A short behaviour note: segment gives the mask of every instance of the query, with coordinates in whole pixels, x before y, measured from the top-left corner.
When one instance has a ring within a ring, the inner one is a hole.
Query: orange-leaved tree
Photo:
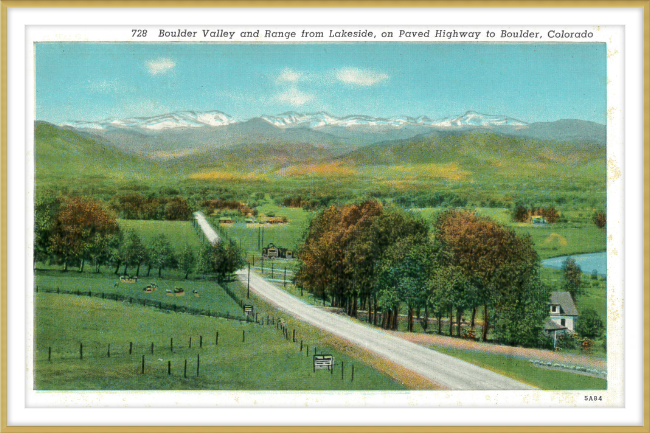
[[[477,290],[475,305],[467,305],[474,310],[482,304],[484,311],[483,340],[487,340],[487,335],[490,324],[490,309],[498,313],[501,308],[509,308],[525,297],[523,292],[527,290],[530,280],[538,280],[539,259],[529,237],[519,237],[514,232],[487,218],[481,217],[472,212],[461,210],[450,210],[439,215],[435,224],[435,232],[436,240],[447,253],[449,264],[462,269],[469,281]],[[529,320],[523,316],[521,320]]]
[[[54,221],[50,237],[50,251],[61,260],[66,271],[71,261],[80,261],[80,271],[82,271],[86,259],[93,249],[107,244],[106,239],[117,233],[119,229],[115,216],[104,210],[100,202],[91,199],[76,197],[64,200]]]

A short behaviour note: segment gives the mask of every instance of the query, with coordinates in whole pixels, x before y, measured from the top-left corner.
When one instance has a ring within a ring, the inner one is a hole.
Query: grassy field
[[[295,251],[299,248],[310,221],[316,213],[303,210],[304,209],[278,206],[272,203],[266,202],[257,208],[260,216],[273,215],[277,217],[286,216],[289,223],[276,225],[264,224],[246,224],[242,217],[231,224],[219,225],[218,216],[211,217],[210,222],[219,232],[226,235],[231,239],[237,242],[248,256],[261,256],[261,247],[266,247],[269,243],[273,243],[277,246],[290,249]],[[258,249],[258,238],[262,246]]]
[[[36,333],[35,370],[35,388],[41,390],[170,390],[174,389],[269,390],[389,390],[404,389],[401,384],[329,346],[316,335],[299,331],[297,336],[308,344],[312,355],[316,345],[319,353],[333,354],[336,363],[332,374],[326,370],[312,370],[312,357],[300,349],[300,343],[287,338],[274,326],[159,311],[154,309],[94,298],[38,293],[35,301]],[[83,360],[79,356],[79,344],[83,343]],[[145,373],[141,374],[143,354],[145,358]],[[345,364],[344,374],[341,380],[341,362]],[[355,368],[354,381],[351,376],[352,364]],[[187,359],[187,379],[183,375]],[[168,362],[171,362],[171,375],[168,375]],[[197,378],[197,355],[200,364]],[[129,355],[130,342],[134,347]],[[198,347],[203,336],[203,347]]]
[[[599,378],[566,372],[539,368],[534,366],[531,362],[501,355],[475,352],[435,347],[433,349],[476,365],[544,390],[590,390],[607,389],[607,381]]]
[[[202,239],[200,235],[196,233],[190,221],[168,221],[146,220],[127,220],[121,219],[117,221],[122,230],[133,230],[138,234],[144,243],[150,243],[159,235],[164,234],[164,235],[178,254],[184,246],[188,246],[197,251],[200,247]]]
[[[63,272],[56,270],[38,270],[35,275],[35,284],[42,289],[54,289],[58,287],[62,290],[98,293],[115,294],[154,301],[186,307],[209,310],[215,313],[244,317],[240,307],[216,282],[203,279],[185,279],[147,277],[139,278],[136,283],[120,283],[118,277],[113,274],[78,273],[73,271]],[[176,288],[182,288],[186,291],[184,296],[171,296],[165,292]],[[145,293],[142,289],[151,283],[155,283],[159,287],[155,292]],[[194,289],[198,292],[198,297],[193,294]]]

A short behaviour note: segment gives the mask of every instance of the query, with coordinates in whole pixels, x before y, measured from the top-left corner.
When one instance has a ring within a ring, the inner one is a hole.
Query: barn
[[[262,251],[263,257],[272,259],[273,258],[280,258],[289,259],[294,258],[294,254],[292,250],[274,245],[273,243],[269,243],[268,246],[263,248]]]

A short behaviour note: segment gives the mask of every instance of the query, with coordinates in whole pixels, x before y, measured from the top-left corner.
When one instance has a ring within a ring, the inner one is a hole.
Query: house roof
[[[551,292],[550,304],[560,305],[562,312],[566,315],[578,316],[579,313],[571,296],[570,292]]]
[[[549,318],[546,322],[543,328],[547,331],[563,330],[567,329],[567,328],[556,323],[556,322]]]

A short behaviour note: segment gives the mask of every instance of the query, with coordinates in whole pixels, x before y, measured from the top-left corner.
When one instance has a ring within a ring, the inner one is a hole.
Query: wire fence
[[[182,338],[175,337],[149,342],[122,339],[110,343],[59,341],[55,339],[40,343],[41,350],[35,354],[36,363],[70,363],[75,366],[77,362],[86,363],[93,369],[107,368],[107,363],[122,360],[130,360],[135,363],[133,373],[147,375],[182,376],[186,379],[190,377],[201,377],[201,360],[213,362],[219,352],[236,350],[240,347],[256,343],[255,336],[255,327],[241,330],[241,336],[237,336],[230,332],[220,335],[217,329],[210,335],[186,336]],[[334,374],[335,366],[340,370],[340,380],[354,381],[354,364],[350,362],[350,371],[346,370],[343,361],[335,362],[334,356],[328,353],[330,349],[321,347],[320,351],[316,344],[310,344],[302,339],[294,329],[290,330],[287,323],[283,319],[272,316],[256,317],[247,320],[258,325],[270,327],[280,333],[280,338],[297,349],[293,356],[304,356],[305,362],[304,366],[315,374],[317,370],[326,370],[330,375]],[[79,296],[96,296],[87,292],[79,292]],[[118,295],[110,294],[110,299],[125,298]],[[58,293],[77,295],[77,292],[67,293],[60,291]],[[47,292],[47,290],[39,289],[39,292]]]
[[[97,292],[76,290],[70,290],[48,287],[36,286],[35,293],[51,293],[71,295],[86,297],[91,297],[122,302],[138,305],[156,308],[162,310],[201,316],[221,318],[229,320],[234,320],[242,322],[253,322],[254,318],[247,316],[243,316],[234,315],[229,312],[224,313],[210,310],[190,307],[159,301],[114,293]],[[234,293],[231,289],[222,288],[242,307],[243,302]]]

